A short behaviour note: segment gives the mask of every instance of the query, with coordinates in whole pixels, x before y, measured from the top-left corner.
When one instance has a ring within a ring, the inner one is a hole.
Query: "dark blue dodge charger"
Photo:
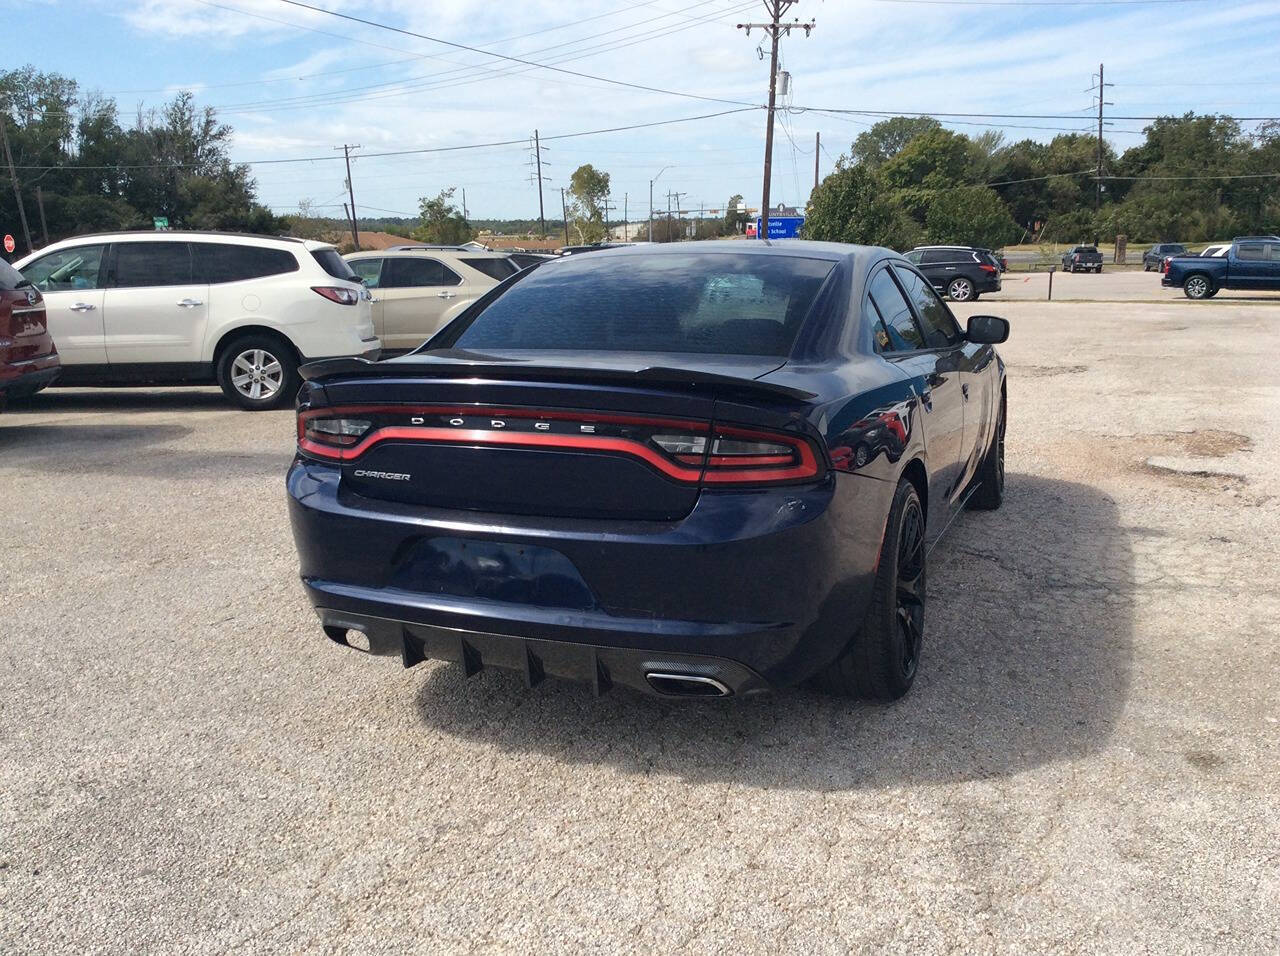
[[[532,686],[547,675],[582,680],[600,693],[618,684],[666,696],[746,696],[811,680],[834,692],[891,700],[909,691],[921,659],[928,551],[960,507],[998,508],[1004,483],[1005,373],[994,346],[1009,335],[1005,320],[977,315],[962,330],[926,279],[900,255],[881,248],[789,241],[689,243],[614,249],[544,263],[508,278],[413,353],[392,360],[334,359],[305,366],[298,401],[298,452],[286,482],[303,583],[330,639],[415,664],[426,659],[453,661],[470,674],[488,666],[517,670]]]

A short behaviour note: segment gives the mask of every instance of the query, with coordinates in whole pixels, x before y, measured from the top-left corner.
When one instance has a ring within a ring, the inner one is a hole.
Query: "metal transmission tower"
[[[1104,143],[1103,138],[1104,116],[1104,105],[1115,105],[1105,99],[1105,88],[1114,86],[1114,84],[1104,82],[1104,64],[1100,64],[1098,73],[1093,78],[1096,86],[1090,86],[1090,91],[1096,90],[1098,116],[1097,137],[1097,155],[1095,189],[1095,212],[1100,209],[1101,195],[1103,187],[1104,165]]]
[[[344,152],[344,156],[346,167],[346,185],[348,189],[350,204],[349,211],[353,242],[356,251],[360,251],[360,246],[358,232],[358,222],[354,200],[350,163],[350,150],[362,148],[358,145],[344,144],[343,146],[334,148],[335,150],[340,149]]]
[[[533,155],[533,162],[529,165],[534,165],[537,170],[530,173],[530,181],[536,185],[539,198],[539,210],[540,230],[541,236],[546,237],[546,231],[543,192],[543,182],[549,181],[551,177],[544,177],[542,173],[543,162],[541,158],[542,147],[540,146],[539,131],[535,129],[532,143],[530,149]]]
[[[778,69],[778,47],[781,34],[790,35],[792,29],[803,29],[807,38],[815,26],[815,21],[801,23],[798,19],[786,24],[781,22],[781,16],[799,0],[765,0],[765,9],[771,21],[767,23],[749,23],[736,25],[749,36],[752,29],[762,29],[771,37],[770,73],[763,178],[760,238],[768,238],[772,156]]]

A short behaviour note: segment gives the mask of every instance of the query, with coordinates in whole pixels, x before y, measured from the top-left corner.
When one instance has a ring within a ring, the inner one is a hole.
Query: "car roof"
[[[115,232],[89,233],[66,238],[50,244],[37,251],[42,252],[57,248],[91,242],[108,242],[126,239],[130,241],[161,241],[179,239],[194,241],[205,241],[222,242],[233,245],[280,243],[288,247],[303,246],[308,252],[335,248],[331,243],[292,237],[245,233],[191,230],[124,230]]]
[[[847,261],[864,266],[886,256],[902,259],[899,253],[882,247],[793,239],[771,240],[750,239],[746,240],[712,240],[612,247],[593,252],[591,258],[627,256],[656,256],[701,253],[720,253],[818,259],[833,261]]]
[[[447,257],[457,257],[464,256],[471,259],[508,259],[508,254],[483,250],[475,250],[470,248],[442,247],[429,248],[425,247],[411,249],[395,247],[383,250],[363,250],[346,254],[344,258],[349,260],[371,258],[412,258],[425,252],[433,255]]]

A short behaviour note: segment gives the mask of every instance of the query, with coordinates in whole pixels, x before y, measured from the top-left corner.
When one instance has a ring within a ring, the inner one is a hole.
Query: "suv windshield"
[[[335,249],[327,249],[313,250],[311,254],[314,258],[328,274],[336,278],[359,282],[349,265]]]
[[[666,253],[657,255],[584,256],[564,259],[527,273],[463,327],[450,344],[458,348],[605,351],[640,351],[781,356],[788,354],[816,294],[835,263],[811,258],[725,253]]]

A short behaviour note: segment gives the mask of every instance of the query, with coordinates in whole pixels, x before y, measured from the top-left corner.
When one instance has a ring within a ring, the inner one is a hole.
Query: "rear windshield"
[[[15,269],[2,259],[0,259],[0,291],[11,291],[21,286],[29,284],[25,278]]]
[[[644,351],[781,356],[788,354],[814,298],[835,263],[826,260],[770,255],[690,252],[682,254],[587,256],[563,259],[527,273],[474,318],[453,343],[458,348],[609,351]]]
[[[499,280],[505,279],[519,270],[507,258],[484,258],[462,257],[461,262],[474,269],[494,279]]]
[[[325,271],[333,277],[353,281],[359,281],[347,263],[335,249],[312,250],[312,255]]]

